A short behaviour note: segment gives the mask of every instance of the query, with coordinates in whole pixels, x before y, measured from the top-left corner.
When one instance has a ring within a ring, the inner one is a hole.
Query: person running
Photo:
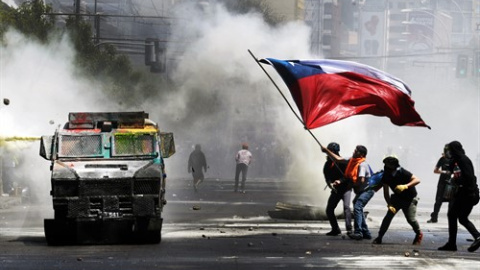
[[[457,251],[457,247],[456,242],[457,238],[458,226],[457,221],[466,228],[469,233],[474,237],[474,241],[468,249],[469,252],[473,252],[480,247],[480,234],[472,222],[468,218],[474,206],[478,203],[479,199],[478,189],[476,176],[474,174],[474,170],[472,162],[466,155],[461,143],[457,141],[451,141],[447,147],[446,156],[450,158],[453,165],[453,180],[457,187],[457,192],[455,193],[450,201],[447,215],[448,219],[448,227],[449,235],[448,242],[444,245],[438,248],[438,250],[445,251]]]
[[[337,162],[328,156],[324,165],[323,170],[324,176],[328,186],[332,189],[326,207],[326,213],[332,230],[325,235],[336,236],[341,234],[341,230],[338,224],[337,218],[335,215],[335,209],[340,201],[343,200],[343,210],[345,217],[345,227],[348,235],[352,232],[351,215],[351,208],[350,208],[352,188],[351,184],[344,179],[344,173],[347,163],[345,162]],[[332,142],[328,144],[327,148],[335,154],[339,156],[340,146],[338,143]]]
[[[450,167],[450,163],[451,163],[450,159],[445,156],[445,152],[447,147],[445,144],[444,150],[440,158],[437,162],[434,169],[434,173],[440,174],[438,181],[435,199],[434,207],[430,220],[427,221],[427,223],[438,223],[438,214],[441,208],[443,202],[448,201],[444,199],[445,187],[448,180],[449,180],[452,173],[452,169]]]
[[[415,237],[413,241],[413,245],[420,245],[423,238],[423,234],[416,219],[417,205],[418,202],[417,193],[415,186],[420,183],[420,179],[407,170],[401,167],[397,158],[390,155],[383,160],[384,166],[384,173],[382,179],[385,200],[387,204],[388,210],[382,222],[378,235],[373,242],[373,244],[382,244],[382,240],[390,225],[394,217],[399,210],[402,210],[407,221],[411,226],[415,233]],[[389,188],[394,192],[390,197]]]

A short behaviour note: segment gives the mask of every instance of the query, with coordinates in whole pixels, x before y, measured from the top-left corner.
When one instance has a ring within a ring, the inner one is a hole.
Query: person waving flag
[[[399,79],[387,73],[369,66],[354,62],[324,59],[320,60],[281,60],[270,58],[260,59],[261,63],[272,65],[285,82],[299,110],[306,128],[311,129],[323,126],[346,118],[355,115],[367,114],[388,117],[393,124],[400,126],[420,126],[430,128],[422,119],[414,107],[414,102],[411,98],[411,91],[407,85]]]

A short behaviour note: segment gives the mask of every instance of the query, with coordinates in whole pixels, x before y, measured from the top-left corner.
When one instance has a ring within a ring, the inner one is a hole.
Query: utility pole
[[[74,0],[74,14],[76,14],[76,18],[77,20],[79,19],[80,11],[80,4],[81,0]]]

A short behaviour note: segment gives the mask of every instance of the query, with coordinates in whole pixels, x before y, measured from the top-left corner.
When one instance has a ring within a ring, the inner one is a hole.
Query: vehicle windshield
[[[63,135],[59,137],[59,157],[95,157],[102,156],[102,144],[101,135]]]
[[[135,134],[119,133],[114,135],[113,140],[113,156],[150,156],[155,155],[155,149],[154,145],[155,139],[154,134]]]

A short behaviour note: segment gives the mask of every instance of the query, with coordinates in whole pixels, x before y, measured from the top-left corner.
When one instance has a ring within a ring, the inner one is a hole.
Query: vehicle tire
[[[76,243],[76,235],[75,224],[66,220],[44,219],[44,231],[46,239],[47,244],[52,246],[63,245],[70,245]]]

